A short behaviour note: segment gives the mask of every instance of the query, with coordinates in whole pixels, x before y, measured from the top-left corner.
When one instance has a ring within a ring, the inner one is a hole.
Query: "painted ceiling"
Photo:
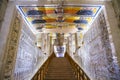
[[[73,29],[73,32],[78,32],[83,31],[89,28],[89,25],[93,22],[95,18],[98,14],[99,12],[102,8],[102,6],[100,5],[72,5],[68,4],[69,5],[53,5],[37,6],[25,6],[21,5],[17,6],[18,9],[22,15],[25,20],[27,24],[29,24],[31,28],[32,28],[38,32],[44,32],[46,29],[46,32],[50,33],[50,30],[54,32],[55,33],[63,33],[68,31],[68,33],[71,33]]]

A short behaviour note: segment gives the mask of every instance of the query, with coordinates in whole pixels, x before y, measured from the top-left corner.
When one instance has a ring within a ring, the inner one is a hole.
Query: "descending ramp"
[[[78,64],[76,64],[72,58],[71,58],[67,53],[65,57],[55,57],[55,55],[50,56],[48,59],[42,66],[34,76],[32,79],[33,80],[90,80],[89,78],[84,71],[80,68]]]

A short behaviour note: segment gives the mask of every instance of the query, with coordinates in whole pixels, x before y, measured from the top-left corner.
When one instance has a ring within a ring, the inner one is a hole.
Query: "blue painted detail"
[[[90,10],[80,10],[75,14],[80,15],[93,15],[93,12]]]
[[[88,23],[87,20],[74,20],[74,23],[78,23],[87,24]]]
[[[78,27],[78,30],[83,30],[83,28]]]
[[[37,20],[33,20],[32,23],[32,24],[41,23],[46,23],[46,21],[44,20],[35,19]]]
[[[41,11],[35,10],[31,10],[27,12],[27,15],[42,15],[44,13]]]

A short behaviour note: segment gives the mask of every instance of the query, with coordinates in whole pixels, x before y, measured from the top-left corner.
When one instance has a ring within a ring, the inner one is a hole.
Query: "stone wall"
[[[4,21],[3,17],[4,19],[5,12],[7,5],[8,1],[6,0],[0,0],[0,31],[1,29],[2,22]]]
[[[113,8],[112,3],[108,3],[105,5],[106,9],[106,14],[107,12],[106,17],[106,21],[110,22],[109,23],[108,27],[109,26],[110,26],[112,38],[115,46],[115,50],[117,54],[116,53],[118,61],[120,67],[120,39],[119,41],[120,37],[120,28],[118,26],[118,21]],[[114,0],[116,1],[118,0]],[[116,3],[116,5],[117,5],[117,4]],[[117,9],[117,8],[116,7],[116,9]]]
[[[10,79],[8,80],[13,80],[13,76],[14,66],[16,56],[17,48],[19,40],[20,31],[21,27],[20,25],[21,23],[19,17],[16,15],[18,15],[15,11],[14,15],[16,16],[13,16],[13,21],[14,19],[13,23],[8,27],[10,27],[9,32],[5,46],[6,47],[2,50],[4,51],[4,55],[1,57],[2,63],[1,61],[2,65],[0,67],[1,67],[0,78],[0,80],[5,80],[3,79],[7,80]],[[1,36],[7,35],[5,34]],[[5,49],[5,52],[4,50]]]
[[[112,0],[112,5],[113,3],[114,10],[116,14],[116,18],[118,19],[119,25],[119,29],[120,27],[120,0]]]
[[[111,28],[113,28],[112,31],[114,42],[117,54],[118,58],[119,65],[120,67],[120,39],[119,41],[120,37],[120,0],[112,0],[112,4],[114,9],[110,8],[112,9],[108,10],[108,13],[110,13],[109,16],[110,16],[109,21],[111,21],[110,26],[111,24]],[[111,13],[112,14],[114,13],[110,10],[114,10],[115,11],[114,16],[112,15],[111,17]],[[115,20],[116,17],[117,20]],[[117,26],[116,24],[117,22]]]
[[[91,27],[84,36],[84,43],[82,47],[78,50],[78,55],[80,56],[74,56],[74,58],[78,64],[82,67],[92,80],[116,80],[120,79],[118,64],[116,58],[117,58],[116,55],[114,48],[113,42],[110,33],[109,35],[110,31],[109,25],[108,27],[105,20],[105,18],[104,14],[102,11],[100,14],[92,25]]]
[[[36,70],[36,66],[37,66],[39,62],[37,62],[41,60],[41,63],[43,58],[44,60],[44,56],[40,49],[35,45],[35,39],[36,39],[32,32],[30,30],[26,25],[22,25],[22,29],[20,37],[18,50],[17,55],[15,68],[14,75],[14,79],[17,80],[29,80],[27,79],[31,76],[31,72],[32,74],[35,68]]]
[[[33,47],[31,46],[35,46],[34,43],[35,38],[32,33],[28,31],[30,31],[29,28],[25,28],[28,26],[26,24],[22,25],[22,27],[26,29],[23,30],[22,28],[22,33],[21,30],[21,25],[23,21],[19,14],[17,14],[16,7],[14,2],[10,1],[7,6],[6,12],[5,14],[4,21],[3,21],[0,33],[0,80],[15,80],[12,78],[15,78],[17,80],[31,80],[31,79],[41,66],[46,60],[47,59],[49,55],[45,55],[41,54],[44,52],[38,50],[38,48],[37,47]],[[30,50],[26,49],[27,51],[25,52],[20,52],[26,50],[20,50],[23,49],[22,47],[28,47],[29,49]],[[19,38],[20,33],[21,32],[21,38],[19,43]],[[18,42],[19,44],[21,42],[22,42],[21,45],[18,46]],[[16,60],[16,53],[18,57]],[[16,67],[15,64],[15,59],[16,61]],[[23,38],[22,37],[22,36],[26,38],[25,39]],[[27,64],[27,61],[31,61],[29,62]],[[31,35],[30,37],[27,35]],[[32,65],[33,63],[34,61],[34,65]],[[25,36],[23,35],[22,34],[25,34]],[[21,53],[23,54],[18,54]],[[35,57],[38,56],[37,58]],[[20,73],[23,72],[22,74]],[[1,11],[0,13],[1,15]],[[31,45],[30,43],[31,41]],[[22,57],[23,55],[23,59]],[[27,46],[26,45],[27,43]]]

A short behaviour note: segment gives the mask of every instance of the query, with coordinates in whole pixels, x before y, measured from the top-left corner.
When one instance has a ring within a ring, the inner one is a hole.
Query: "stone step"
[[[47,77],[46,75],[45,79],[58,79],[56,80],[63,79],[72,79],[72,80],[76,79],[76,78],[72,76],[70,77],[71,76],[66,77],[68,76],[64,77],[56,77],[58,76],[54,77],[55,76],[51,77]]]
[[[43,80],[77,80],[74,75],[74,72],[69,62],[66,58],[53,58],[50,63],[47,70],[45,77],[45,79]]]
[[[67,72],[63,72],[57,71],[59,72],[52,72],[54,71],[50,72],[51,71],[45,73],[47,74],[45,75],[50,74],[57,74],[55,75],[60,74],[73,74],[75,73],[71,71]]]
[[[47,74],[46,77],[56,77],[54,76],[59,77],[72,77],[70,76],[74,77],[74,75],[72,74],[57,74],[55,75],[51,74]]]
[[[71,67],[48,67],[48,69],[61,69],[62,70],[66,69],[69,70],[67,69],[72,70],[74,69]]]
[[[58,75],[73,75],[73,73],[48,73],[45,75],[55,75],[53,74]]]
[[[58,77],[54,76],[56,77],[52,76],[54,77],[45,77],[45,79],[55,79],[53,80],[57,79],[56,80],[62,79],[75,80],[77,79],[74,77],[68,77],[70,76],[66,77],[68,76],[64,77]]]
[[[73,72],[73,69],[49,69],[46,71],[50,72],[48,71],[57,72]]]

